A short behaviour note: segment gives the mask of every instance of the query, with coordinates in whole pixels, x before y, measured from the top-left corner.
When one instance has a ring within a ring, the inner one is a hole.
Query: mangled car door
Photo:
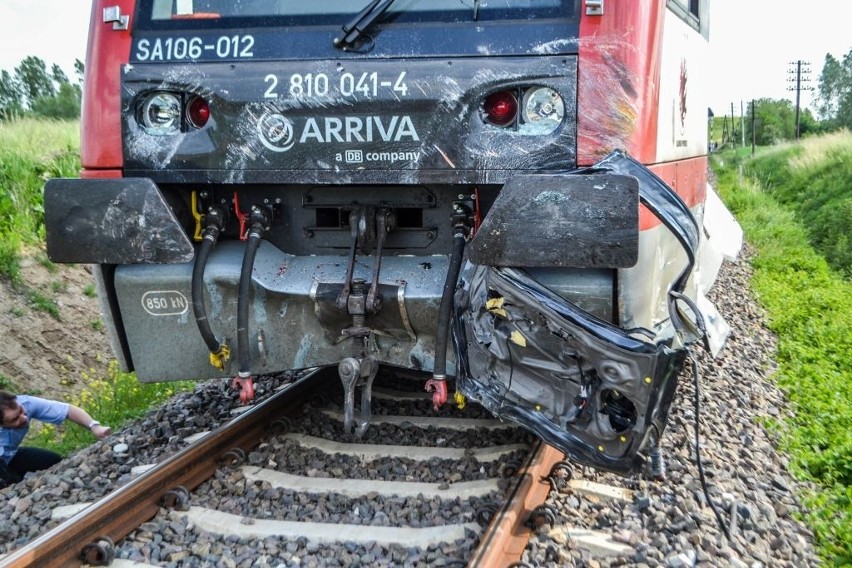
[[[685,356],[681,331],[689,320],[678,313],[677,301],[691,272],[698,241],[697,223],[673,191],[640,164],[622,153],[614,153],[592,169],[558,175],[514,177],[507,183],[469,245],[469,254],[455,298],[454,342],[460,361],[457,389],[501,418],[517,422],[581,463],[627,475],[645,463],[643,451],[659,440]],[[673,263],[656,247],[651,258],[643,258],[638,216],[639,200],[662,221],[661,226],[676,244],[683,266],[672,281],[661,284],[672,317],[657,327],[624,329],[619,324],[618,312],[631,309],[618,291],[620,271],[643,262]]]

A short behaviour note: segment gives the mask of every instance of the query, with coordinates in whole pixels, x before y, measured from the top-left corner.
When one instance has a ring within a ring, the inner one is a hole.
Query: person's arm
[[[69,405],[69,407],[67,419],[85,428],[90,429],[93,434],[99,439],[103,439],[111,433],[111,428],[102,425],[91,417],[85,410],[73,405]]]

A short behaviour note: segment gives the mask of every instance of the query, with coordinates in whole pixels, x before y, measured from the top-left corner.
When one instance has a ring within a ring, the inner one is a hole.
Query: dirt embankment
[[[106,375],[107,365],[113,357],[102,323],[99,303],[94,293],[92,276],[88,265],[51,265],[43,261],[44,253],[36,252],[23,259],[21,270],[23,284],[14,286],[5,278],[0,278],[0,365],[1,385],[16,387],[19,393],[32,394],[63,400],[78,394],[85,386],[85,376],[98,378]]]

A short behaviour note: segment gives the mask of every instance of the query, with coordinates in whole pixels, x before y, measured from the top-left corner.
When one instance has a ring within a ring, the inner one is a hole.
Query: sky
[[[710,0],[710,79],[711,83],[710,106],[716,115],[730,114],[733,102],[735,115],[740,116],[740,103],[747,105],[750,100],[764,98],[795,100],[795,91],[789,89],[790,69],[795,69],[791,62],[801,61],[810,63],[810,85],[816,88],[828,52],[840,61],[852,48],[852,29],[849,24],[852,19],[852,3],[848,0],[824,0],[820,2],[804,2],[800,0]],[[811,104],[815,93],[803,91],[800,106],[813,108]]]
[[[788,89],[788,71],[794,68],[790,63],[800,60],[810,62],[810,84],[816,87],[827,52],[839,60],[852,49],[852,34],[849,23],[852,18],[852,0],[824,0],[815,4],[796,0],[710,0],[710,106],[716,115],[730,114],[733,102],[735,115],[740,116],[740,108],[752,99],[766,98],[795,100],[795,92]],[[35,54],[49,65],[59,64],[70,78],[74,78],[74,59],[85,61],[86,39],[92,0],[0,0],[0,68],[12,72],[24,57]],[[813,99],[812,92],[802,92],[802,107],[809,107]],[[627,3],[631,0],[609,0]]]

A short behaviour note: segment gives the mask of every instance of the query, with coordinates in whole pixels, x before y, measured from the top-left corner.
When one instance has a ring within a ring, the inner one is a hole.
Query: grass
[[[21,119],[0,123],[0,186],[3,190],[0,194],[0,275],[4,275],[14,283],[21,284],[19,252],[22,246],[42,243],[45,237],[42,192],[45,181],[55,177],[77,177],[79,170],[79,122]]]
[[[17,392],[18,388],[16,384],[10,379],[1,373],[0,374],[0,390],[5,390],[11,392]]]
[[[753,160],[744,153],[727,152],[713,159],[713,168],[717,175],[720,194],[743,227],[747,239],[756,249],[752,287],[769,318],[769,328],[778,335],[777,370],[774,378],[791,403],[793,414],[789,420],[771,425],[780,435],[782,449],[790,455],[791,470],[798,478],[814,482],[819,489],[803,496],[807,510],[804,520],[815,533],[819,554],[829,565],[848,566],[852,561],[852,368],[852,295],[849,281],[812,247],[813,235],[804,222],[821,204],[812,199],[807,206],[777,194],[782,186],[790,194],[808,194],[811,186],[824,188],[834,196],[852,195],[852,174],[841,180],[821,164],[848,150],[833,150],[817,158],[812,153],[810,144],[761,151]],[[804,167],[810,174],[806,176],[790,175],[810,187],[794,189],[784,174]]]
[[[57,320],[61,319],[60,311],[56,302],[38,291],[30,289],[21,276],[21,250],[44,242],[43,186],[46,180],[56,177],[77,177],[79,170],[79,124],[76,120],[71,122],[28,119],[0,122],[0,186],[3,190],[0,194],[0,275],[6,277],[25,298],[32,309],[48,313]],[[36,259],[49,269],[57,270],[44,254]]]
[[[852,277],[852,192],[848,186],[852,177],[852,132],[842,131],[830,135],[805,140],[801,144],[780,146],[764,152],[746,164],[746,171],[752,176],[760,180],[762,186],[777,201],[793,212],[806,230],[806,238],[834,269],[848,278]]]
[[[46,254],[41,254],[36,258],[40,265],[47,269],[49,273],[53,274],[57,273],[59,269],[57,265],[51,261],[49,259]]]
[[[27,297],[30,306],[35,310],[47,313],[58,321],[61,321],[61,316],[59,307],[56,301],[43,295],[42,293],[33,290],[29,290]]]

